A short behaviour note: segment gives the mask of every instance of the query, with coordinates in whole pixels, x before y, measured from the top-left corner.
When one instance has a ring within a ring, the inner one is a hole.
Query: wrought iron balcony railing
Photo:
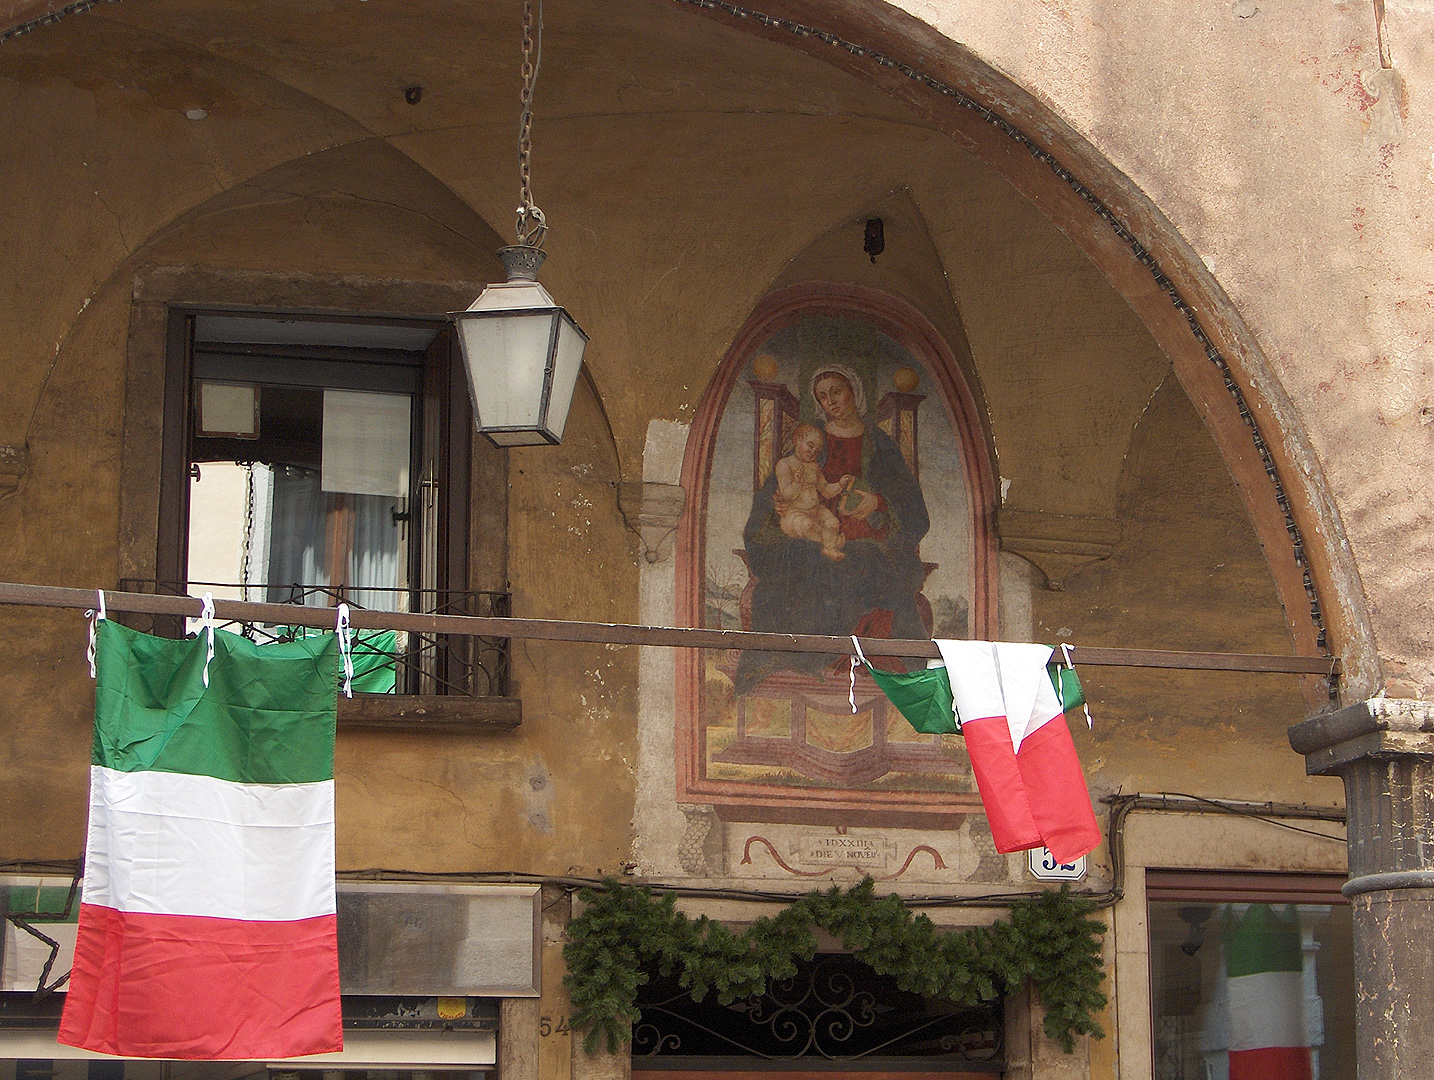
[[[381,635],[366,631],[358,633],[354,644],[355,664],[376,674],[366,684],[384,694],[507,697],[510,689],[510,639],[402,632],[395,633],[391,642]],[[399,610],[432,614],[498,617],[511,616],[511,594],[505,592],[401,589],[360,589],[291,583],[286,585],[193,581],[185,583],[147,579],[120,579],[119,590],[177,596],[212,593],[216,596],[308,607],[335,607],[339,602],[373,610]],[[292,639],[298,633],[314,632],[280,623],[229,622],[220,625],[259,643]],[[122,617],[128,626],[162,636],[179,637],[193,629],[181,618],[133,614]]]

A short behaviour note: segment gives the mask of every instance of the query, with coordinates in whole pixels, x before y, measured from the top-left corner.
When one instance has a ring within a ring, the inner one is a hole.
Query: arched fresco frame
[[[683,461],[682,486],[689,493],[676,540],[676,614],[679,625],[698,626],[704,616],[707,518],[713,460],[720,421],[743,369],[767,340],[808,315],[842,317],[869,322],[916,358],[935,382],[964,463],[967,501],[971,517],[972,591],[969,624],[973,637],[997,637],[997,486],[990,447],[976,399],[948,344],[920,311],[904,300],[876,289],[842,283],[812,282],[775,290],[759,302],[717,368],[697,408]],[[857,784],[816,787],[789,787],[707,777],[702,707],[706,658],[701,650],[680,650],[677,659],[676,715],[677,801],[713,805],[725,820],[953,825],[981,804],[973,789],[970,793],[865,789]]]

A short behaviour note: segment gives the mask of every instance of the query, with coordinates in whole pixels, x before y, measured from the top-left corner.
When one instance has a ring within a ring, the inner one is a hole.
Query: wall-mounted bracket
[[[1120,537],[1120,522],[1113,518],[1056,514],[1039,511],[1002,510],[998,512],[997,527],[1001,549],[1022,556],[1042,571],[1051,590],[1063,590],[1068,579],[1089,563],[1110,558]]]

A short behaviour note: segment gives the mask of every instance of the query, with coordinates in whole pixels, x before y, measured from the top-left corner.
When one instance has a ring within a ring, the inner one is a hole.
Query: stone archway
[[[1380,686],[1380,666],[1362,587],[1331,497],[1296,414],[1248,326],[1198,256],[1160,209],[1100,151],[1036,96],[924,21],[890,4],[781,0],[755,8],[706,0],[676,0],[703,16],[806,52],[880,87],[919,111],[1015,187],[1088,256],[1158,341],[1232,474],[1262,545],[1298,654],[1341,656],[1345,699],[1364,697]],[[1329,701],[1323,679],[1304,679],[1306,699],[1313,708]]]

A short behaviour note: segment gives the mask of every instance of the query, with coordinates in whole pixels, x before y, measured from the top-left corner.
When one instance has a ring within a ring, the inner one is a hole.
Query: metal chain
[[[541,249],[547,230],[544,214],[533,201],[531,186],[531,157],[532,97],[541,62],[542,0],[537,0],[537,18],[534,20],[534,0],[524,0],[523,15],[523,61],[521,71],[523,84],[520,96],[521,110],[519,136],[519,157],[521,192],[517,216],[516,231],[519,244]]]
[[[255,462],[245,463],[246,473],[246,501],[242,551],[240,580],[242,597],[246,600],[251,599],[252,554],[254,536],[256,491]],[[244,623],[241,633],[252,642],[255,638],[255,629],[253,623]]]

